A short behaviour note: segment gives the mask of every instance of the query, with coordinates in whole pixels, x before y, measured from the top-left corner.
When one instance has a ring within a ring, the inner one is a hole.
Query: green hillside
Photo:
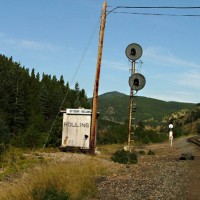
[[[169,102],[159,100],[145,97],[137,96],[136,99],[137,110],[136,113],[137,117],[136,118],[137,121],[141,121],[152,118],[159,121],[165,116],[182,109],[186,109],[191,110],[195,107],[196,107],[196,104],[191,103]],[[127,95],[114,91],[116,92],[111,92],[103,94],[99,96],[98,106],[98,110],[100,113],[100,119],[108,120],[110,121],[123,123],[124,121],[128,120],[129,114],[129,102],[130,98],[129,95]]]

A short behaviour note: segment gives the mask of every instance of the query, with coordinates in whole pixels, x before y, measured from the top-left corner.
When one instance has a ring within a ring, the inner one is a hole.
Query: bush
[[[4,144],[0,144],[0,162],[3,160],[3,156],[6,150],[6,148]]]
[[[49,187],[44,189],[38,188],[34,189],[32,195],[34,200],[69,200],[70,198],[69,193],[68,193],[64,191],[60,191],[56,190],[57,189],[52,186]]]
[[[200,134],[200,123],[197,123],[196,125],[197,133]]]
[[[141,155],[145,155],[145,151],[144,150],[140,150],[138,153]]]
[[[155,155],[155,152],[150,149],[147,154],[148,155]]]
[[[138,162],[137,155],[135,152],[132,152],[126,151],[122,149],[123,150],[119,150],[114,153],[114,155],[110,158],[115,162],[116,162],[124,164],[136,164]]]
[[[183,135],[184,135],[183,129],[178,127],[179,128],[174,129],[173,134],[175,139],[176,138],[177,138]]]
[[[4,121],[0,119],[0,143],[7,144],[9,144],[10,139],[10,135],[9,128]]]
[[[151,130],[143,130],[140,128],[136,128],[135,132],[136,140],[137,141],[141,143],[147,144],[150,143],[155,143],[162,142],[168,139],[168,138],[166,134],[158,133],[157,131]]]

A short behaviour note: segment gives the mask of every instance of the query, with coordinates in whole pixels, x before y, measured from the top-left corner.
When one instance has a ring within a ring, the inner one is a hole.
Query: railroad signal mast
[[[130,152],[132,151],[133,147],[135,122],[134,121],[136,120],[136,116],[132,116],[134,115],[132,114],[136,112],[136,93],[144,87],[146,83],[145,77],[141,74],[139,73],[135,73],[135,66],[136,60],[138,60],[142,55],[142,49],[140,45],[136,43],[131,43],[133,44],[128,45],[125,52],[126,56],[128,57],[131,62],[131,76],[129,77],[130,95],[129,115],[128,137],[128,143],[126,148],[125,149]],[[135,91],[135,95],[134,92],[134,90]]]

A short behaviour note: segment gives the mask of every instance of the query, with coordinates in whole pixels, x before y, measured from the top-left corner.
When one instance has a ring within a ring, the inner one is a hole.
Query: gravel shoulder
[[[98,184],[98,189],[99,193],[96,199],[117,200],[157,200],[155,199],[164,200],[193,200],[200,199],[200,193],[199,189],[200,183],[200,177],[198,172],[200,165],[200,148],[192,143],[188,143],[185,137],[173,141],[173,146],[171,147],[169,142],[162,144],[155,144],[142,147],[141,150],[148,152],[150,149],[155,152],[155,155],[148,155],[140,156],[138,164],[129,166],[118,164],[118,168],[112,168],[113,173]],[[189,153],[194,156],[194,160],[179,160],[181,153]]]

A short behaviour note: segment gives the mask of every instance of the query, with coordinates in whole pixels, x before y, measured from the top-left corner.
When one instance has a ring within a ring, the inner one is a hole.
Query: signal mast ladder
[[[133,146],[133,145],[135,137],[135,132],[134,134],[136,123],[136,102],[137,96],[133,95],[133,104],[132,113],[131,130],[130,139],[130,143],[131,149]]]

